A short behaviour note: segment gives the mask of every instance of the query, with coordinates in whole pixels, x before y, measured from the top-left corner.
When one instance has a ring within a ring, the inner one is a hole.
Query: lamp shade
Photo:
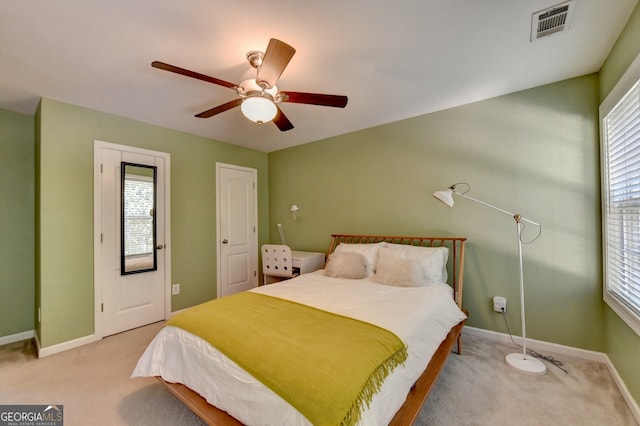
[[[244,99],[241,105],[242,113],[250,120],[260,124],[270,122],[276,115],[277,111],[277,107],[270,99],[259,96],[252,96]]]
[[[450,189],[446,189],[448,190],[438,191],[434,192],[432,195],[438,200],[449,207],[453,207],[454,203],[453,195],[453,191]]]

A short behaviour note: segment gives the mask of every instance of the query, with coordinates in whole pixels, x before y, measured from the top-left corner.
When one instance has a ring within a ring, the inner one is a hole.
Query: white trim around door
[[[170,180],[170,155],[167,153],[95,140],[94,145],[94,341],[104,338],[104,326],[101,319],[102,308],[101,304],[103,287],[102,277],[101,244],[102,217],[101,200],[101,153],[103,149],[119,150],[123,152],[160,157],[164,158],[164,200],[163,205],[165,217],[164,224],[164,264],[165,268],[164,281],[164,319],[169,318],[171,314],[171,249]]]
[[[234,292],[247,290],[258,286],[258,219],[257,170],[252,168],[216,162],[216,222],[217,280],[216,297],[220,297]]]

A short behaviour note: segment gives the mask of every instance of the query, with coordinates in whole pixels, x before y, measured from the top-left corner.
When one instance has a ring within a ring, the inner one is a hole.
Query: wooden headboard
[[[449,247],[450,283],[454,290],[454,298],[458,307],[462,309],[462,297],[464,270],[464,254],[466,238],[462,237],[425,237],[403,236],[364,235],[346,234],[331,234],[331,241],[327,255],[327,260],[330,255],[340,243],[349,243],[356,244],[384,242],[427,247]]]

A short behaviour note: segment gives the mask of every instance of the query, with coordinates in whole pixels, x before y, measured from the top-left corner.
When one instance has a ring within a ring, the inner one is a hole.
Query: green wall
[[[32,330],[34,329],[34,171],[34,117],[27,115],[0,109],[0,207],[0,272],[0,337]]]
[[[605,312],[605,326],[607,341],[606,349],[609,356],[635,400],[640,402],[640,368],[638,368],[638,354],[640,354],[640,337],[619,318],[615,312],[606,305]],[[640,53],[640,5],[638,5],[628,21],[624,30],[602,68],[600,75],[600,101],[604,100],[633,61]]]
[[[598,76],[591,75],[267,154],[43,98],[34,117],[0,110],[0,186],[2,250],[0,264],[0,336],[36,329],[43,347],[93,334],[93,139],[171,153],[172,171],[172,281],[182,283],[182,293],[171,300],[174,311],[215,297],[215,161],[231,163],[259,169],[259,243],[268,242],[269,230],[277,241],[276,223],[283,223],[288,243],[297,249],[326,250],[332,232],[461,235],[469,237],[464,298],[472,326],[506,332],[500,316],[491,311],[490,297],[500,294],[508,298],[508,318],[514,332],[520,334],[515,236],[512,219],[458,197],[454,210],[441,206],[429,194],[454,182],[469,181],[474,196],[543,223],[542,238],[524,247],[528,337],[608,353],[634,398],[640,401],[640,371],[637,367],[640,338],[602,302],[598,138],[597,107],[640,51],[640,6],[637,7]],[[296,202],[302,211],[294,222],[287,209]],[[42,325],[35,321],[34,302],[42,308]]]
[[[45,347],[92,334],[94,325],[93,248],[93,182],[94,140],[98,140],[165,152],[171,154],[172,283],[181,283],[181,294],[172,297],[172,310],[178,310],[214,298],[216,294],[216,245],[215,162],[224,162],[258,169],[259,244],[268,239],[267,214],[268,206],[267,167],[268,157],[265,153],[167,129],[100,112],[43,98],[37,116],[39,128],[37,156],[39,162],[38,193],[39,218],[37,239],[38,275],[36,279],[42,318],[39,333],[40,344]]]
[[[288,244],[298,249],[327,250],[330,234],[343,232],[400,235],[452,235],[468,237],[464,305],[470,312],[469,325],[485,329],[506,332],[502,316],[492,311],[491,299],[498,294],[508,299],[508,319],[512,330],[520,335],[517,247],[515,221],[510,217],[458,197],[454,209],[448,209],[432,197],[431,193],[457,182],[468,182],[472,187],[471,195],[541,223],[544,230],[539,240],[523,247],[526,285],[527,335],[532,338],[597,351],[605,350],[601,285],[601,256],[598,135],[597,131],[598,77],[594,74],[537,88],[271,153],[269,158],[270,222],[272,241],[277,237],[276,223],[283,223]],[[293,202],[301,208],[298,220],[294,221],[287,212]],[[525,230],[525,238],[532,236],[533,228]]]

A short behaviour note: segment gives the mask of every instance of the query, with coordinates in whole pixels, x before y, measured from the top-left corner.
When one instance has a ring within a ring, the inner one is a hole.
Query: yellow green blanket
[[[293,406],[314,425],[352,425],[359,420],[362,409],[367,406],[385,378],[395,367],[403,363],[407,356],[406,346],[395,334],[374,325],[275,297],[249,292],[244,292],[210,301],[175,315],[168,323],[200,336]]]

